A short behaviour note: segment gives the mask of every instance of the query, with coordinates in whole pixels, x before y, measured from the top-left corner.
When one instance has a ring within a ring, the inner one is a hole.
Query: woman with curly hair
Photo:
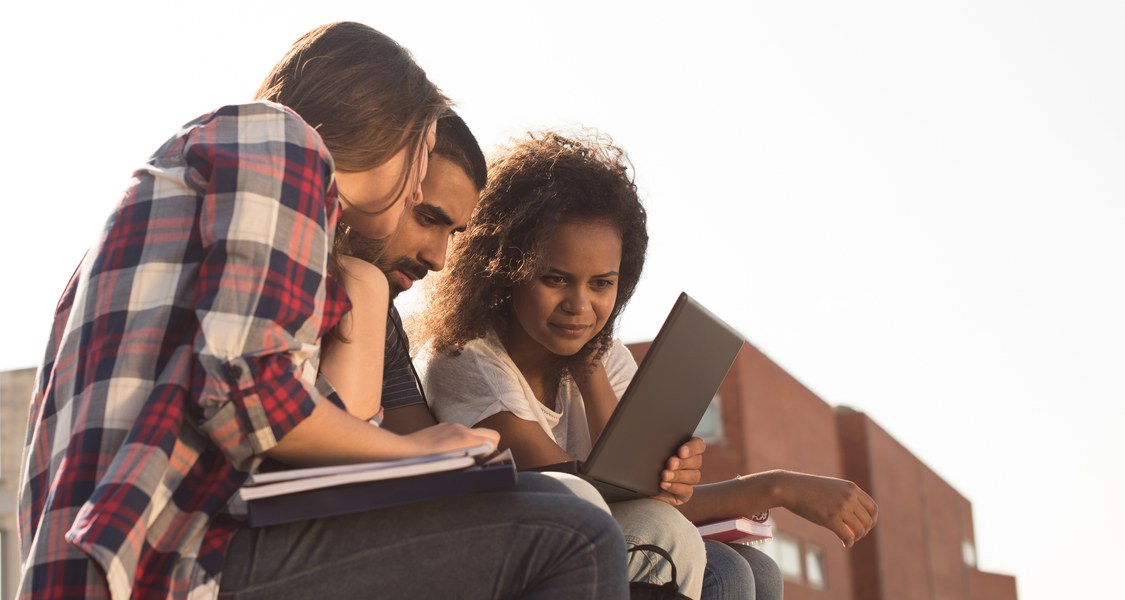
[[[438,419],[499,430],[502,447],[510,447],[521,469],[586,458],[637,368],[631,354],[614,335],[614,323],[634,292],[641,275],[648,242],[645,217],[624,151],[594,134],[573,138],[549,131],[518,142],[493,159],[488,182],[467,233],[454,243],[446,274],[433,284],[429,307],[419,318],[425,386]],[[675,507],[688,520],[696,522],[759,513],[780,505],[836,532],[848,547],[870,529],[875,519],[875,503],[852,482],[785,471],[771,471],[724,482],[693,487],[670,481],[672,470],[698,466],[703,442],[694,438],[660,475],[664,492],[655,498],[610,505],[630,544],[642,543],[653,527],[672,527],[679,521],[668,516],[633,518],[634,505]],[[781,579],[775,564],[755,549],[708,542],[703,597],[780,597]],[[701,589],[681,586],[690,595]]]

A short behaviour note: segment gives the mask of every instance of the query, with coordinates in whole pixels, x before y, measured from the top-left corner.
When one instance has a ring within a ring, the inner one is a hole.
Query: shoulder
[[[331,161],[329,152],[318,132],[290,108],[266,100],[242,104],[234,104],[222,106],[187,123],[181,129],[181,134],[185,137],[201,142],[216,144],[238,144],[240,149],[279,142],[313,150],[323,159]]]
[[[636,361],[632,353],[624,343],[619,338],[615,338],[610,347],[603,358],[603,361],[607,367],[615,365],[627,365],[629,364],[636,365]]]
[[[373,302],[378,301],[384,304],[389,304],[389,285],[385,274],[377,267],[371,263],[348,255],[341,255],[339,259],[342,270],[340,279],[349,297],[354,302]]]
[[[474,387],[493,388],[510,386],[512,381],[517,380],[519,371],[498,339],[494,334],[468,342],[458,353],[434,353],[431,347],[426,347],[419,355],[416,361],[427,385],[443,386],[447,385],[457,388]]]

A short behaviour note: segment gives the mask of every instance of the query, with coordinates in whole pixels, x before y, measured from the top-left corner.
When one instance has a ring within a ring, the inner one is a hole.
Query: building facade
[[[783,510],[774,510],[775,539],[758,547],[777,560],[785,579],[786,600],[1016,600],[1015,577],[979,571],[976,567],[971,503],[863,413],[826,403],[753,346],[746,343],[699,427],[698,434],[708,440],[703,477],[709,482],[772,469],[783,469],[847,479],[858,483],[880,506],[879,521],[874,530],[851,549],[845,549],[833,533]],[[649,346],[648,342],[629,346],[639,361]]]
[[[35,368],[0,372],[0,598],[14,598],[19,576],[18,509],[17,500],[20,463],[27,427],[27,418]]]

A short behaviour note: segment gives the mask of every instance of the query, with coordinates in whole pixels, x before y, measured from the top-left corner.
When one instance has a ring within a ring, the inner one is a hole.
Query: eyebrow
[[[426,215],[438,222],[448,227],[454,226],[454,222],[447,212],[439,206],[423,203],[415,207],[415,211]],[[463,226],[455,229],[454,231],[461,232],[467,228]]]
[[[561,275],[569,277],[573,277],[573,274],[565,271],[556,267],[549,267],[546,273]],[[604,273],[592,275],[591,278],[602,278],[615,277],[619,276],[619,271],[609,271]]]

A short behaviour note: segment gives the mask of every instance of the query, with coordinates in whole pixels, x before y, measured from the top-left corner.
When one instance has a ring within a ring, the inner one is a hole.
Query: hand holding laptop
[[[679,448],[676,455],[669,458],[666,464],[666,468],[660,472],[661,490],[654,498],[674,506],[679,506],[689,501],[693,495],[694,488],[701,480],[701,469],[703,461],[703,455],[706,448],[705,442],[701,438],[693,437]]]

